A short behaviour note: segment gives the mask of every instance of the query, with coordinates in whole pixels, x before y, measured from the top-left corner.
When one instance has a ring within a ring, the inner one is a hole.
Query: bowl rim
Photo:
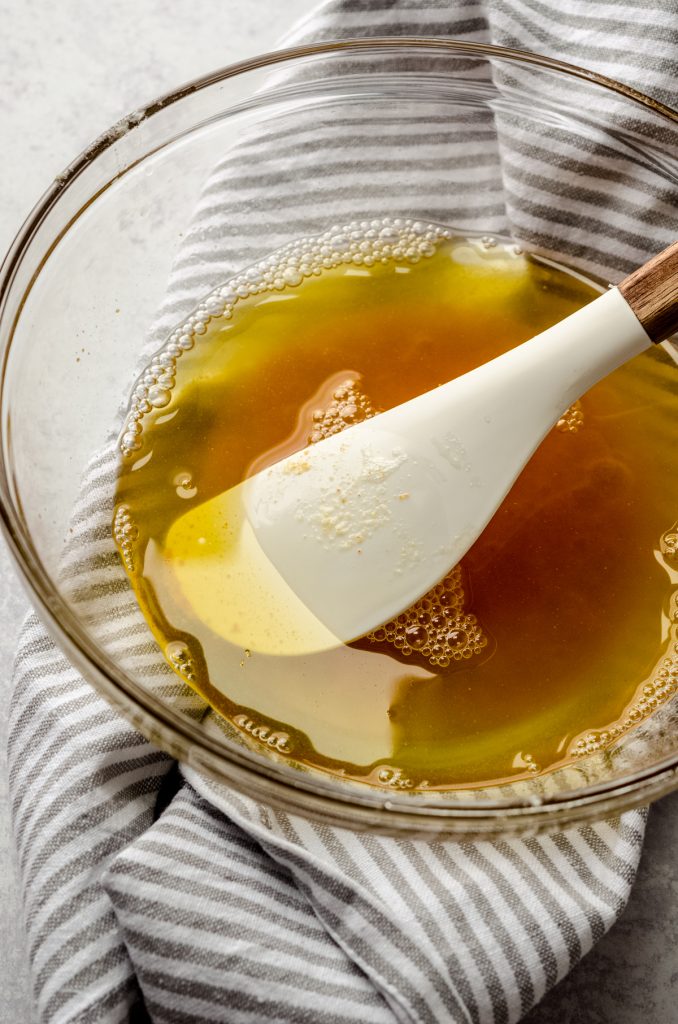
[[[337,790],[336,781],[299,772],[284,763],[278,764],[248,748],[228,750],[187,718],[162,703],[118,668],[112,659],[93,642],[52,582],[13,503],[4,449],[0,445],[0,526],[20,577],[52,638],[69,659],[109,702],[119,709],[148,739],[186,763],[265,802],[336,825],[396,834],[430,833],[494,835],[537,831],[606,816],[649,802],[678,786],[678,751],[647,768],[611,780],[541,798],[497,800],[451,806],[427,801],[426,794],[402,794],[364,786],[364,794],[355,786],[349,794]],[[331,40],[271,51],[226,66],[185,83],[122,119],[96,138],[56,178],[35,205],[14,238],[0,268],[0,319],[16,274],[38,228],[74,180],[106,150],[150,118],[188,96],[244,73],[309,57],[375,51],[379,53],[409,49],[497,59],[562,73],[619,95],[677,125],[678,111],[626,84],[579,66],[524,50],[462,40],[422,36],[381,36],[363,39]],[[23,293],[0,358],[0,400],[5,389],[7,363],[14,333],[28,294],[51,252],[71,226],[71,219],[52,241]],[[338,804],[351,811],[351,820],[337,812]]]

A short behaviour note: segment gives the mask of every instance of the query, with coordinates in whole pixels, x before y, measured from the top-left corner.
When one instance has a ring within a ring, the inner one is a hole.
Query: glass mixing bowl
[[[397,765],[372,787],[300,770],[284,750],[270,756],[255,735],[233,723],[224,731],[209,726],[119,653],[103,615],[94,616],[60,573],[60,561],[85,467],[121,427],[121,406],[136,372],[143,340],[162,301],[173,262],[213,166],[243,143],[276,146],[283,138],[291,161],[264,210],[244,192],[226,229],[229,267],[252,263],[246,225],[270,224],[271,250],[279,242],[289,190],[309,203],[307,216],[294,227],[298,235],[376,212],[448,222],[459,229],[510,235],[544,257],[554,256],[613,282],[678,236],[678,113],[618,83],[536,55],[464,42],[399,38],[327,43],[269,54],[214,73],[130,115],[97,140],[58,177],[30,216],[4,262],[0,279],[0,340],[2,355],[0,500],[3,525],[13,555],[45,624],[76,667],[149,739],[197,769],[264,802],[339,825],[407,836],[493,836],[534,832],[604,816],[647,802],[678,785],[678,732],[674,699],[610,750],[578,761],[576,765],[513,786],[431,793],[402,791],[397,785]],[[421,144],[405,159],[343,167],[341,209],[320,209],[313,188],[318,168],[304,158],[304,143],[314,117],[340,141],[342,126],[359,123],[367,139],[390,134],[395,152],[400,134],[420,130]],[[434,184],[421,189],[416,167],[426,165],[431,132],[438,132]],[[224,269],[215,255],[216,279]]]

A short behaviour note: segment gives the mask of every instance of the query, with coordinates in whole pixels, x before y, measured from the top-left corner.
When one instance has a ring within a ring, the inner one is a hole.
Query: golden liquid
[[[656,347],[601,382],[549,434],[444,592],[368,639],[319,653],[265,654],[248,633],[247,601],[267,615],[265,593],[232,595],[219,559],[232,543],[224,495],[248,474],[367,413],[386,410],[481,364],[565,317],[598,294],[594,286],[566,269],[515,253],[511,247],[451,239],[418,263],[395,259],[372,266],[339,266],[297,284],[243,298],[228,321],[217,316],[178,362],[170,401],[147,411],[138,443],[121,465],[117,495],[116,539],[131,535],[124,558],[143,612],[173,668],[252,741],[301,762],[368,781],[405,787],[473,785],[534,775],[615,738],[672,695],[676,671],[675,600],[678,500],[675,455],[678,367],[667,352]]]

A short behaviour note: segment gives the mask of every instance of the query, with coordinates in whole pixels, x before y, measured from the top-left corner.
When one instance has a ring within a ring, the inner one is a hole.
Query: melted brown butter
[[[484,240],[447,237],[439,229],[375,222],[331,231],[323,243],[312,241],[231,284],[174,336],[139,383],[123,437],[114,533],[141,607],[171,666],[252,742],[276,755],[392,788],[474,785],[532,775],[609,743],[672,696],[678,682],[676,575],[678,484],[674,463],[678,367],[661,348],[640,356],[595,387],[564,415],[527,466],[497,514],[461,563],[423,600],[357,643],[307,655],[303,648],[305,630],[313,628],[262,573],[228,574],[243,533],[229,504],[229,491],[252,472],[474,368],[568,315],[597,295],[596,287],[568,270]]]

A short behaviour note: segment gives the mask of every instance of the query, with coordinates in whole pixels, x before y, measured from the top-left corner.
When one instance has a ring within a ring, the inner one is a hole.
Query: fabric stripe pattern
[[[583,956],[620,915],[632,886],[643,840],[644,812],[551,836],[460,844],[394,840],[325,826],[263,806],[174,763],[130,728],[83,680],[32,615],[24,628],[15,665],[9,737],[10,782],[15,846],[21,871],[37,1013],[48,1024],[137,1021],[314,1024],[514,1024]],[[677,233],[678,140],[662,185],[643,118],[624,123],[629,152],[613,151],[592,120],[585,145],[574,146],[562,121],[539,138],[519,109],[470,114],[433,105],[429,117],[384,114],[377,130],[370,112],[348,103],[298,117],[293,138],[283,123],[238,141],[213,170],[177,255],[163,304],[138,356],[141,367],[202,296],[232,274],[296,236],[320,231],[336,220],[400,214],[504,234],[575,259],[582,269],[614,279],[647,257]],[[572,0],[560,10],[537,0],[332,0],[318,7],[284,43],[388,35],[433,35],[535,49],[618,77],[668,103],[676,103],[676,24],[673,0],[655,2],[648,25],[635,4],[605,0]],[[146,626],[112,546],[111,529],[118,424],[112,424],[109,442],[88,465],[63,556],[61,584],[83,620],[112,657],[178,709],[219,729],[208,707],[169,670]],[[490,71],[471,57],[465,65],[475,88],[505,87],[529,101],[535,73],[528,69]],[[637,141],[645,142],[645,169],[637,172]],[[556,102],[560,84],[555,78],[542,100]],[[295,85],[279,72],[271,73],[271,86]]]

